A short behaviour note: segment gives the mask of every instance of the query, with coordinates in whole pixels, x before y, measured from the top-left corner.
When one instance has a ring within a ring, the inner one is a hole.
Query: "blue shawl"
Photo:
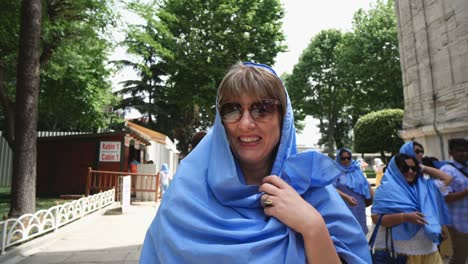
[[[345,171],[344,177],[338,177],[338,181],[341,182],[352,190],[356,193],[362,195],[366,199],[370,199],[371,197],[369,188],[369,184],[360,167],[360,163],[352,159],[349,166],[345,166],[341,163],[340,156],[343,151],[348,152],[352,158],[352,153],[349,149],[343,148],[339,150],[338,149],[335,160],[340,167]]]
[[[387,214],[418,211],[424,214],[428,224],[424,226],[425,233],[430,240],[437,244],[440,242],[441,226],[449,223],[449,216],[445,202],[441,194],[431,179],[426,179],[420,174],[413,185],[408,184],[404,177],[396,165],[395,158],[392,158],[386,171],[382,179],[381,185],[375,191],[372,209],[372,214]],[[422,226],[407,222],[391,228],[394,239],[399,240],[410,240],[419,230]],[[414,157],[413,143],[410,142],[403,145],[400,150],[401,153]]]
[[[140,263],[305,263],[306,259],[302,236],[273,217],[267,219],[260,202],[259,186],[246,185],[242,172],[230,149],[227,137],[218,112],[213,127],[199,144],[187,157],[183,159],[147,233],[141,253]],[[333,160],[317,152],[304,152],[296,155],[295,131],[292,110],[288,96],[285,116],[283,122],[280,142],[271,173],[279,176],[294,188],[322,214],[338,254],[349,263],[371,263],[366,239],[359,225],[335,190],[330,184],[340,171]],[[262,65],[250,65],[254,67],[267,67]]]

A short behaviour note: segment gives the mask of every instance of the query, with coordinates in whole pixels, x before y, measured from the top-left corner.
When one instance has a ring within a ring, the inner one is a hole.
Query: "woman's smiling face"
[[[230,100],[230,102],[235,102],[242,105],[243,113],[241,118],[235,122],[223,122],[226,130],[231,149],[234,155],[239,161],[241,165],[256,166],[263,165],[268,166],[272,161],[276,153],[275,151],[280,139],[281,132],[280,131],[281,126],[280,123],[281,118],[278,110],[276,110],[267,118],[255,120],[249,112],[249,106],[254,103],[260,100],[244,95],[236,100]]]
[[[406,159],[405,161],[406,165],[407,166],[401,169],[403,175],[407,182],[411,184],[412,183],[417,179],[417,172],[418,168],[416,164],[413,159]]]

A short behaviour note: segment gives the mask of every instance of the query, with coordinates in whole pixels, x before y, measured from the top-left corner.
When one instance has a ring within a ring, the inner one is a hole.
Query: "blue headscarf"
[[[429,239],[435,243],[440,243],[441,226],[450,223],[449,215],[443,197],[431,179],[426,179],[419,174],[414,184],[409,185],[403,175],[397,167],[394,156],[390,162],[388,167],[382,179],[381,185],[376,189],[372,209],[372,214],[385,214],[398,213],[402,212],[406,213],[418,211],[425,215],[425,220],[429,223],[424,226],[425,233]],[[419,231],[422,226],[407,222],[402,224],[392,227],[392,233],[395,240],[409,240]],[[415,153],[413,149],[413,142],[408,142],[401,147],[400,153],[415,157]]]
[[[260,200],[259,186],[246,185],[241,169],[231,152],[227,137],[218,110],[213,127],[199,144],[180,164],[171,186],[161,204],[157,214],[147,233],[139,263],[305,263],[306,259],[302,237],[273,217],[266,219]],[[288,96],[283,122],[280,141],[271,174],[278,175],[287,182],[322,214],[338,254],[349,263],[371,263],[366,239],[359,226],[333,187],[329,185],[340,172],[334,161],[317,152],[304,152],[296,155],[295,131],[292,110]],[[264,65],[250,64],[247,66],[264,68]]]
[[[163,163],[161,168],[161,172],[162,171],[167,174],[169,173],[169,168],[167,164],[168,163]]]
[[[362,195],[366,199],[370,199],[371,197],[369,188],[369,184],[360,167],[360,163],[352,159],[350,165],[348,166],[343,165],[340,159],[341,152],[348,152],[351,158],[352,156],[352,151],[346,148],[343,148],[339,150],[338,149],[335,160],[340,167],[345,171],[344,177],[338,177],[337,180],[341,182],[352,190],[356,193]]]

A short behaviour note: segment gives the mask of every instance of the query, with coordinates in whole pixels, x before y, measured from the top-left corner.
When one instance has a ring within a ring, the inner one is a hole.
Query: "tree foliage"
[[[140,91],[142,97],[134,101],[146,115],[152,114],[155,118],[149,117],[148,120],[154,121],[149,126],[180,141],[180,149],[186,153],[191,138],[196,129],[204,129],[211,125],[215,111],[215,99],[217,87],[229,66],[237,62],[247,60],[273,64],[277,53],[285,50],[281,19],[284,13],[279,0],[252,0],[238,1],[234,0],[208,1],[169,0],[146,5],[133,3],[132,8],[146,20],[147,24],[129,32],[125,43],[134,54],[140,54],[142,63],[137,67],[143,82],[127,82],[126,88],[133,88],[123,92],[129,95]],[[144,96],[153,95],[152,99],[144,101]],[[158,69],[156,76],[153,72]]]
[[[291,100],[296,109],[295,116],[298,120],[305,117],[305,114],[311,115],[319,120],[319,126],[320,130],[325,136],[325,140],[329,154],[333,153],[335,141],[334,136],[336,132],[336,128],[342,115],[341,111],[345,106],[348,95],[348,91],[341,86],[340,75],[338,75],[337,60],[337,47],[341,41],[343,36],[341,32],[337,30],[323,30],[316,35],[301,56],[297,65],[294,66],[293,73],[285,78],[286,87],[288,87]]]
[[[81,130],[97,129],[107,122],[108,117],[103,114],[103,107],[115,103],[107,78],[110,72],[105,64],[109,43],[105,38],[104,32],[113,21],[114,17],[108,1],[102,0],[80,0],[68,1],[48,0],[44,1],[5,1],[0,9],[0,91],[1,106],[0,126],[5,133],[4,135],[14,153],[12,191],[12,207],[9,215],[19,215],[25,213],[32,213],[35,205],[36,132],[38,127],[42,129]],[[29,25],[33,19],[41,20],[41,24]],[[28,47],[36,38],[39,42],[33,47]],[[24,34],[23,23],[29,33]],[[30,78],[30,74],[37,74],[36,78]],[[22,26],[20,31],[20,17]],[[22,12],[20,16],[20,3]],[[38,60],[32,62],[33,58]]]
[[[40,78],[39,109],[38,128],[46,130],[95,130],[101,127],[105,127],[109,121],[109,115],[103,112],[104,107],[116,104],[108,78],[110,71],[106,64],[108,50],[112,47],[105,34],[115,22],[115,16],[110,6],[111,2],[100,0],[87,0],[65,1],[48,0],[43,2],[43,21],[42,25],[40,61],[41,65]],[[0,65],[3,61],[3,77],[0,81],[0,98],[2,99],[0,119],[0,127],[6,132],[5,137],[13,148],[14,120],[7,118],[15,105],[16,69],[19,38],[19,1],[7,1],[0,10]]]
[[[380,153],[386,159],[384,153],[389,152],[393,154],[398,152],[399,148],[405,142],[399,137],[399,132],[402,128],[403,115],[404,111],[400,109],[386,109],[378,111],[372,112],[361,117],[357,122],[354,128],[354,147],[356,152],[367,153]]]
[[[388,108],[403,108],[403,90],[399,54],[397,30],[396,16],[393,1],[377,1],[375,7],[366,12],[361,9],[354,14],[352,33],[346,35],[341,44],[339,58],[338,62],[341,74],[347,86],[353,90],[353,105],[352,112],[361,115],[370,111]]]
[[[286,83],[295,107],[295,119],[299,124],[308,114],[320,120],[319,128],[322,135],[319,144],[326,144],[328,153],[333,153],[335,145],[338,148],[351,144],[351,131],[359,117],[371,111],[387,108],[403,108],[403,92],[399,58],[396,19],[393,6],[393,1],[377,1],[376,5],[368,11],[360,10],[355,13],[353,21],[353,28],[351,32],[344,33],[334,30],[324,30],[314,36],[295,67],[291,75],[286,75]],[[323,36],[332,36],[332,31],[336,37],[329,40]]]

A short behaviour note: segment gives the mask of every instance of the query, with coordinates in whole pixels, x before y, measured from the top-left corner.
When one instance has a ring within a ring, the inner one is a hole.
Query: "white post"
[[[125,213],[128,209],[130,207],[131,191],[131,177],[129,174],[128,176],[124,176],[122,177],[121,194],[121,201],[122,213]]]
[[[7,221],[3,221],[2,234],[2,242],[1,255],[3,255],[5,251],[6,244],[7,230]]]

